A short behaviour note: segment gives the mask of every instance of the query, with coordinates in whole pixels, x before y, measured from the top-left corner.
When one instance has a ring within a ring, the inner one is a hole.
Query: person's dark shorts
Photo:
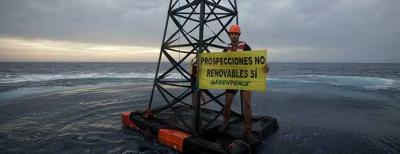
[[[226,89],[226,93],[229,93],[235,95],[238,91],[239,90],[231,89]]]
[[[225,89],[226,93],[229,93],[235,95],[239,90],[231,89],[226,89],[226,91]],[[241,94],[243,92],[248,90],[240,90]]]

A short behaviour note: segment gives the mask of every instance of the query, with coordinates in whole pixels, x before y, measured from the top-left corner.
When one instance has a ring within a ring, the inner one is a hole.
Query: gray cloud
[[[246,27],[249,35],[246,37],[258,46],[266,46],[278,48],[292,48],[293,57],[297,54],[307,54],[308,58],[302,58],[311,61],[315,60],[314,57],[328,56],[332,56],[336,58],[324,57],[328,61],[357,62],[400,62],[400,44],[398,43],[400,40],[400,22],[399,13],[400,1],[392,0],[385,0],[381,1],[375,0],[335,0],[323,1],[307,0],[303,1],[281,0],[275,0],[265,1],[259,0],[255,3],[262,5],[253,5],[249,3],[242,6],[241,19],[241,24]],[[295,48],[309,48],[309,51],[298,52]]]
[[[276,49],[276,52],[271,52],[271,61],[343,62],[400,62],[400,10],[400,1],[396,0],[304,0],[250,0],[248,1],[238,1],[240,21],[244,32],[242,38],[255,48],[267,48]],[[169,0],[164,0],[41,0],[1,0],[0,5],[0,37],[8,37],[28,39],[44,39],[115,44],[144,45],[158,47],[160,44]]]
[[[164,21],[167,3],[165,0],[148,0],[144,1],[134,0],[107,0],[103,1],[93,0],[2,0],[0,3],[0,34],[4,36],[9,36],[27,38],[38,38],[75,41],[128,44],[143,44],[154,45],[160,42],[163,24],[165,24],[159,21]],[[158,40],[158,42],[153,41]]]

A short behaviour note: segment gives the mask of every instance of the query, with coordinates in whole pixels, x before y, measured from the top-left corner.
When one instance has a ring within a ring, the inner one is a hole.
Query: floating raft
[[[242,116],[236,112],[232,112],[229,126],[228,133],[221,132],[221,128],[223,123],[223,118],[220,111],[202,108],[201,113],[202,124],[205,125],[202,135],[196,136],[190,133],[193,130],[189,130],[187,125],[193,124],[194,115],[192,110],[188,107],[184,106],[175,106],[161,113],[154,114],[150,111],[144,111],[126,112],[122,113],[121,118],[122,124],[128,128],[136,130],[147,136],[157,138],[160,143],[176,150],[182,153],[218,153],[222,154],[229,153],[255,153],[262,140],[269,136],[273,133],[277,131],[279,127],[276,118],[265,116],[253,115],[252,122],[252,133],[255,139],[252,141],[246,141],[242,136],[244,129]]]

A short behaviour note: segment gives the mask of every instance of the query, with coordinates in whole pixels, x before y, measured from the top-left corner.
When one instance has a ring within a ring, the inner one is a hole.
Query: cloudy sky
[[[126,61],[130,62],[143,61],[157,61],[169,0],[0,0],[0,61]],[[270,62],[400,62],[400,0],[238,0],[240,24],[243,32],[241,39],[247,42],[254,48],[269,48],[269,58]]]

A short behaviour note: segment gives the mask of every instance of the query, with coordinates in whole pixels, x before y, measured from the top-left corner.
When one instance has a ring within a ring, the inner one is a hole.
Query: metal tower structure
[[[238,13],[236,0],[170,0],[166,22],[154,80],[154,84],[152,90],[148,107],[154,115],[169,110],[174,111],[175,115],[185,126],[185,130],[190,132],[196,136],[200,135],[207,130],[220,115],[221,117],[224,104],[217,100],[222,96],[224,96],[224,92],[218,92],[221,94],[214,94],[207,90],[200,90],[198,86],[198,80],[194,88],[191,88],[191,79],[194,77],[189,70],[188,61],[196,58],[199,53],[203,52],[220,51],[227,45],[223,40],[228,40],[228,34],[227,27],[233,23],[238,23]],[[200,91],[203,91],[209,99],[205,104],[213,103],[220,107],[219,113],[211,121],[203,122],[201,114],[204,104],[200,104]],[[194,108],[192,122],[184,121],[185,117],[173,109],[177,105],[183,105],[189,108]],[[195,104],[191,104],[191,94],[197,95],[197,100]],[[164,103],[157,102],[157,108],[154,102],[154,97],[161,99]]]

